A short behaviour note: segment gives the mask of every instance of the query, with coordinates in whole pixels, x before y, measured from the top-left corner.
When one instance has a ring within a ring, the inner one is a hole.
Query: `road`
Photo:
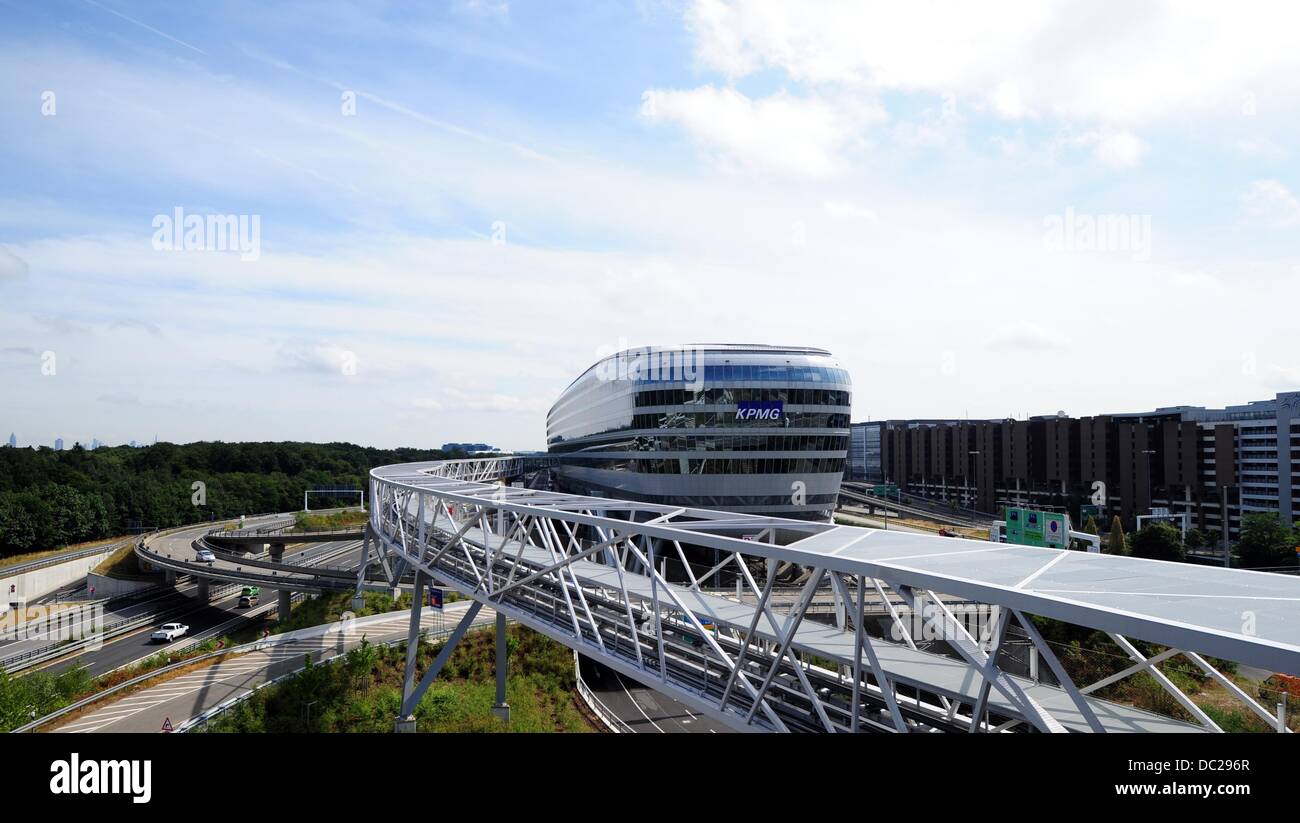
[[[302,668],[308,653],[318,662],[334,657],[359,644],[363,634],[369,642],[377,644],[406,638],[409,625],[409,611],[392,612],[391,617],[360,627],[290,642],[260,651],[242,654],[129,694],[121,699],[105,702],[92,712],[77,717],[52,731],[67,733],[104,732],[149,733],[162,731],[166,720],[173,728],[228,699],[251,692],[260,684]],[[422,613],[422,625],[425,629],[454,628],[471,601],[460,601],[448,605],[441,617],[430,609]],[[478,613],[473,626],[482,627],[494,624],[496,614],[486,607]]]
[[[204,605],[196,600],[197,585],[191,581],[178,584],[176,591],[105,611],[104,622],[151,612],[165,605],[180,605],[180,612],[155,622],[178,621],[190,626],[190,639],[222,634],[250,611],[238,608],[239,590]],[[156,626],[152,622],[133,633],[111,639],[99,649],[57,662],[46,668],[55,672],[64,670],[79,662],[87,666],[92,675],[100,675],[148,657],[165,647],[150,640],[149,635]],[[307,544],[302,550],[285,553],[285,562],[307,566],[332,560],[342,563],[352,563],[358,558],[360,541]],[[182,530],[158,540],[177,556],[193,556],[191,543],[211,527],[206,525]],[[265,616],[271,612],[275,603],[275,591],[264,589],[260,605],[253,612]],[[6,655],[18,650],[21,646],[4,647]],[[283,519],[282,515],[263,520]],[[39,641],[22,641],[29,644]]]
[[[655,734],[664,733],[713,733],[729,731],[728,727],[693,711],[683,704],[595,662],[580,656],[580,665],[583,678],[588,687],[607,708],[635,732]]]

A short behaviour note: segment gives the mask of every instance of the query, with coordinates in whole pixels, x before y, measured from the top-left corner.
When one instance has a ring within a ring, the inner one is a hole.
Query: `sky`
[[[690,0],[625,2],[134,2],[130,0],[0,0],[0,432],[25,444],[82,441],[306,440],[428,447],[461,440],[519,449],[543,448],[546,411],[571,380],[602,355],[634,345],[747,342],[826,347],[854,377],[853,419],[1083,415],[1182,404],[1224,406],[1300,388],[1300,90],[1299,7],[1284,3],[1132,2],[877,3]]]

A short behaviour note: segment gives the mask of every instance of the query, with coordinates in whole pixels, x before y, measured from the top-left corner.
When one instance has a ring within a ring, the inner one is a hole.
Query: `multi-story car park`
[[[1270,399],[1219,409],[1189,406],[1166,407],[1147,412],[1102,415],[1091,417],[1042,416],[1023,420],[890,420],[852,425],[853,434],[864,446],[862,457],[850,464],[850,478],[898,484],[905,492],[954,502],[988,512],[1016,503],[1064,508],[1077,518],[1081,507],[1104,484],[1106,520],[1117,514],[1128,528],[1136,525],[1136,517],[1164,507],[1176,516],[1187,513],[1188,526],[1219,535],[1226,516],[1230,537],[1238,534],[1243,514],[1270,511],[1289,524],[1300,516],[1300,392],[1287,392]],[[872,454],[869,444],[879,442],[878,454]]]
[[[848,444],[851,389],[849,375],[828,351],[813,348],[723,344],[632,349],[604,358],[589,368],[566,389],[547,415],[548,453],[557,458],[556,475],[562,491],[665,504],[823,520],[831,519],[841,483]]]

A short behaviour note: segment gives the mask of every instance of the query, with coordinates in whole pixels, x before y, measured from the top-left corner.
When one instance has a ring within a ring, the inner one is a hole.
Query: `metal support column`
[[[505,724],[509,725],[510,717],[510,707],[506,698],[506,693],[508,670],[507,641],[507,619],[499,612],[496,616],[496,637],[495,641],[496,663],[496,699],[493,709],[493,714]]]
[[[403,681],[402,698],[403,710],[396,723],[396,732],[412,732],[416,731],[414,718],[405,708],[413,691],[415,667],[417,658],[423,605],[425,597],[425,587],[429,576],[421,569],[417,569],[412,594],[412,604],[408,629],[407,646],[407,657]]]
[[[466,611],[464,616],[414,690],[407,695],[404,688],[404,697],[401,713],[396,723],[396,732],[416,732],[416,723],[414,712],[421,698],[441,670],[468,629],[472,625],[482,606],[481,602],[475,600]],[[414,671],[412,666],[408,671],[408,676]]]

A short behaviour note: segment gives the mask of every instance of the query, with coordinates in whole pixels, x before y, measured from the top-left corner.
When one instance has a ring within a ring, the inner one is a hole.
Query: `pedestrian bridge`
[[[520,475],[516,457],[383,466],[370,472],[371,517],[366,538],[388,579],[416,572],[411,639],[417,635],[426,586],[433,581],[474,599],[467,621],[485,604],[497,612],[741,731],[1203,732],[1221,729],[1156,666],[1175,657],[1215,681],[1265,722],[1284,730],[1275,715],[1211,664],[1212,657],[1283,673],[1300,674],[1300,577],[587,497],[505,486],[500,479]],[[1132,661],[1096,683],[1074,683],[1031,617],[1037,616],[1105,632]],[[1096,693],[1142,671],[1150,675],[1181,707],[1181,717],[1169,717],[1103,698]],[[414,654],[409,654],[402,712],[408,727],[419,700],[464,631],[461,627],[417,686],[414,681]],[[1043,669],[1029,676],[1008,667],[1012,627]],[[988,618],[974,628],[947,604],[952,600],[985,605]],[[828,587],[835,600],[832,621],[809,619],[809,604]],[[801,569],[798,597],[773,598],[780,572]],[[888,632],[874,625],[885,613]]]

